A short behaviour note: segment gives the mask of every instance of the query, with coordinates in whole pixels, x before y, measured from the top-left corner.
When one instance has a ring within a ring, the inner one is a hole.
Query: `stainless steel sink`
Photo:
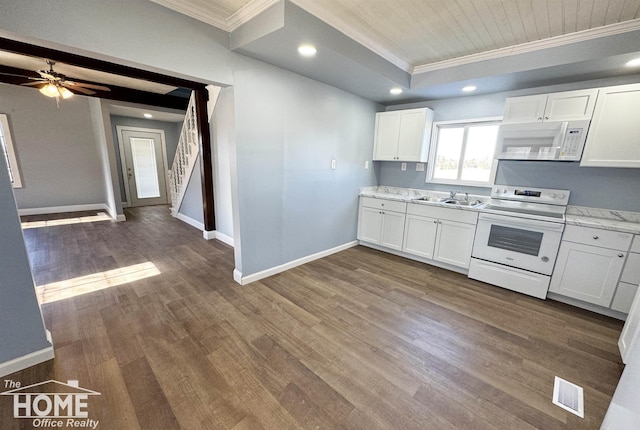
[[[443,201],[443,199],[442,198],[430,197],[422,197],[414,199],[414,201],[422,201],[439,203]]]
[[[449,199],[445,199],[441,201],[443,202],[442,203],[446,204],[462,206],[466,206],[473,207],[481,204],[483,203],[479,200],[469,201],[461,200]]]

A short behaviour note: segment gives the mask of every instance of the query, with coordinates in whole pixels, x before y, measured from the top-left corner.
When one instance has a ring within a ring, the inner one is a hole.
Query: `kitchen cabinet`
[[[470,260],[478,214],[477,212],[415,204],[408,204],[406,214],[403,251],[415,255],[459,267],[468,268]]]
[[[634,239],[623,268],[621,276],[611,305],[611,309],[624,313],[629,313],[631,305],[640,285],[640,235],[636,235]]]
[[[403,237],[405,221],[406,203],[396,201],[364,197],[360,197],[360,203],[358,229],[358,239],[363,241],[381,245],[396,250],[401,250],[403,245]]]
[[[514,123],[556,121],[590,120],[594,111],[598,89],[589,89],[528,96],[507,98],[505,104],[503,123]]]
[[[589,303],[605,307],[610,306],[624,266],[626,256],[633,237],[631,234],[599,229],[568,225],[565,230],[552,277],[549,291]]]
[[[638,121],[638,113],[640,109],[640,84],[633,84],[611,87],[601,88],[598,97],[580,166],[588,166],[640,168],[640,121]]]
[[[427,108],[403,110],[376,113],[375,130],[375,136],[373,160],[383,161],[427,162],[428,154],[431,131],[431,127],[433,120],[433,111]]]

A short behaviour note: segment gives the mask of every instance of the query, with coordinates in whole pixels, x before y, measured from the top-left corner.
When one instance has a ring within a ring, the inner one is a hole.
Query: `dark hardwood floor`
[[[102,221],[25,229],[24,233],[38,286],[45,321],[53,336],[56,359],[4,378],[22,382],[23,386],[48,380],[78,380],[82,387],[102,393],[89,399],[88,417],[99,421],[98,429],[504,429],[598,429],[623,368],[616,344],[623,323],[552,301],[543,301],[477,282],[457,274],[362,247],[353,248],[244,287],[232,282],[233,250],[220,242],[202,240],[200,232],[170,217],[167,207],[128,208],[126,223]],[[585,388],[585,419],[578,418],[550,403],[555,374]],[[11,397],[0,395],[0,429],[32,428],[30,419],[13,419]]]

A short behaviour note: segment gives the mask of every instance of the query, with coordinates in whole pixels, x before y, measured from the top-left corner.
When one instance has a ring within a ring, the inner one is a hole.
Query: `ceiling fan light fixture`
[[[392,95],[399,95],[403,93],[403,89],[399,87],[394,87],[389,90],[389,93]]]
[[[636,58],[629,61],[625,64],[628,67],[636,67],[640,66],[640,58]]]
[[[474,85],[466,85],[468,86],[464,86],[462,89],[463,92],[472,92],[476,90],[478,88]]]
[[[40,92],[44,95],[48,97],[59,97],[61,94],[57,86],[51,83],[47,83],[47,84],[39,89]]]
[[[74,95],[71,91],[64,87],[59,87],[58,90],[63,99],[67,99],[73,96]]]
[[[298,48],[298,53],[302,56],[306,58],[310,58],[315,56],[317,52],[317,48],[313,45],[309,44],[301,44]]]

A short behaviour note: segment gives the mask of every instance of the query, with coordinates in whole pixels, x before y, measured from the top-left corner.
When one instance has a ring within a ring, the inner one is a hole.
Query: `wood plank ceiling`
[[[376,49],[383,57],[396,59],[395,64],[403,63],[410,68],[577,32],[640,18],[640,0],[321,0],[291,0],[295,4],[356,40]],[[276,1],[266,0],[226,0],[222,1],[206,0],[150,0],[175,10],[206,22],[213,23],[228,31],[233,30],[224,23],[242,23],[232,18],[244,9],[260,10]]]

